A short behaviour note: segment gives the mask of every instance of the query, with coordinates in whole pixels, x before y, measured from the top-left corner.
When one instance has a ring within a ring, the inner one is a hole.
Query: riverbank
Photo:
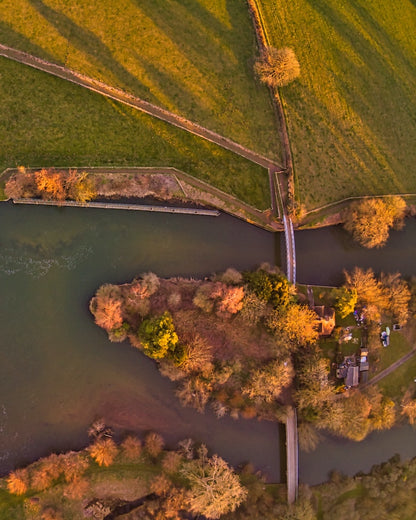
[[[189,458],[190,451],[196,452],[191,443],[183,443],[174,451],[149,452],[149,445],[132,436],[116,446],[107,438],[107,456],[108,467],[91,460],[91,448],[82,451],[51,455],[12,474],[12,479],[0,479],[0,520],[20,520],[57,519],[78,520],[88,515],[101,520],[113,520],[119,517],[124,518],[148,518],[149,512],[159,512],[162,518],[170,518],[175,509],[180,511],[178,518],[185,518],[182,512],[187,511],[189,516],[189,503],[185,505],[193,496],[188,490],[183,490],[184,478],[182,473],[194,465],[196,461]],[[384,518],[394,515],[398,518],[413,518],[416,513],[416,502],[412,491],[416,484],[416,458],[401,459],[397,454],[384,462],[367,469],[358,471],[348,477],[342,472],[334,471],[320,482],[309,486],[301,486],[299,501],[290,507],[285,502],[285,485],[265,485],[260,474],[254,474],[249,465],[238,469],[237,474],[228,473],[230,480],[225,487],[239,485],[243,488],[244,499],[237,511],[224,515],[227,520],[250,520],[254,518],[286,518],[288,514],[297,518],[331,520],[342,517],[346,510],[360,518],[373,518],[375,511]],[[22,494],[12,494],[6,489],[10,486]],[[218,497],[224,489],[218,489],[211,499]],[[205,458],[205,464],[210,461],[215,459]],[[62,472],[62,478],[56,478]]]
[[[122,204],[126,199],[143,200],[149,198],[171,203],[176,201],[182,205],[193,207],[197,206],[201,209],[206,208],[215,208],[269,231],[280,231],[284,228],[273,216],[271,210],[261,211],[210,185],[174,168],[153,168],[149,167],[123,168],[91,168],[85,167],[77,170],[89,174],[96,184],[96,196],[103,202],[115,203],[118,199]],[[14,175],[18,174],[20,170],[11,168],[4,171],[0,176],[0,187],[4,191],[5,184]],[[56,170],[68,173],[75,169],[67,168],[60,168]],[[39,170],[35,168],[29,168],[24,170],[31,173]],[[61,205],[58,200],[55,205]]]
[[[407,208],[406,215],[408,218],[416,216],[416,194],[399,194],[397,195],[369,196],[350,197],[309,211],[304,215],[300,217],[300,221],[296,225],[296,229],[300,230],[315,229],[337,225],[345,223],[345,214],[351,204],[358,201],[362,201],[368,199],[387,199],[398,196],[403,198],[406,202]]]

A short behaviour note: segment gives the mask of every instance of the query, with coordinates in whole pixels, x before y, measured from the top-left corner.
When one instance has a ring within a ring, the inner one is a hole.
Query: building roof
[[[325,336],[329,336],[332,332],[335,327],[335,311],[333,308],[324,306],[314,306],[313,309],[318,316],[317,323],[318,321],[318,331],[320,335]]]
[[[359,367],[355,366],[349,366],[347,372],[347,374],[345,378],[345,386],[350,387],[358,386],[359,382]]]

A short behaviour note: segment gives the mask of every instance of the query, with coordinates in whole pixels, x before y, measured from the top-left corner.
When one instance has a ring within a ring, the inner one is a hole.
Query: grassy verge
[[[379,358],[379,362],[377,364],[377,373],[389,367],[393,363],[395,362],[406,354],[412,349],[412,345],[408,342],[404,335],[399,332],[393,332],[392,330],[390,337],[390,346],[383,348],[381,346],[378,358]]]
[[[0,170],[20,165],[31,166],[122,166],[173,166],[209,183],[260,209],[270,207],[268,177],[266,170],[222,148],[158,120],[59,79],[5,59],[1,58],[0,106],[2,113],[9,116],[0,120],[0,140],[3,146],[0,151]]]
[[[416,357],[414,356],[392,373],[381,380],[378,384],[385,394],[398,401],[403,397],[403,394],[416,377]]]
[[[257,151],[277,159],[280,155],[276,127],[268,91],[254,79],[253,66],[256,50],[253,28],[245,2],[230,2],[203,0],[118,0],[116,7],[111,0],[72,1],[56,0],[45,2],[41,0],[3,0],[2,5],[2,22],[0,26],[0,42],[67,66],[108,83],[125,89],[137,95],[198,122]]]
[[[414,1],[404,0],[393,7],[389,0],[344,2],[333,0],[295,0],[288,2],[269,0],[258,0],[271,44],[276,47],[289,46],[295,50],[301,66],[301,77],[282,91],[298,183],[298,196],[308,209],[349,196],[394,193],[411,193],[416,191],[415,149],[416,122],[413,116],[416,110],[416,98],[412,93],[416,88],[414,58],[416,50]]]

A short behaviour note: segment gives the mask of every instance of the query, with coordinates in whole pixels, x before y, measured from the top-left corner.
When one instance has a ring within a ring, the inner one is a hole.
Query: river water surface
[[[205,217],[91,209],[20,206],[2,203],[0,209],[0,473],[54,451],[80,448],[88,444],[86,430],[95,417],[102,416],[110,424],[118,428],[141,433],[147,430],[158,430],[171,445],[188,435],[208,444],[209,448],[234,464],[249,460],[276,482],[280,477],[278,426],[270,423],[225,418],[218,420],[209,411],[204,415],[181,407],[174,394],[174,385],[159,374],[153,362],[128,345],[110,343],[102,330],[95,326],[88,310],[88,301],[102,283],[123,283],[150,269],[160,276],[204,276],[231,266],[241,269],[249,269],[280,257],[280,238],[228,216]],[[415,274],[416,221],[412,220],[402,232],[395,232],[385,249],[370,253],[352,245],[341,229],[336,228],[296,233],[299,281],[325,284],[341,282],[343,269],[358,265],[388,271],[400,270],[407,275]],[[361,444],[328,438],[313,454],[300,453],[300,477],[303,482],[314,483],[324,480],[333,468],[350,474],[366,469],[400,451],[405,457],[416,456],[415,430],[406,427],[372,435]]]
[[[83,447],[87,442],[86,430],[95,417],[103,416],[110,425],[133,431],[157,430],[171,444],[189,436],[208,444],[209,448],[235,464],[250,460],[273,480],[279,480],[279,449],[278,426],[271,423],[224,418],[218,421],[210,411],[202,415],[191,409],[182,408],[174,394],[174,385],[159,374],[153,362],[126,344],[112,344],[94,322],[88,310],[88,301],[101,283],[130,281],[135,275],[151,270],[162,276],[181,275],[202,276],[234,266],[240,269],[250,269],[265,261],[274,262],[275,244],[273,235],[228,216],[204,217],[90,209],[18,206],[3,203],[0,207],[0,467],[2,474],[17,464],[21,464],[53,451]]]

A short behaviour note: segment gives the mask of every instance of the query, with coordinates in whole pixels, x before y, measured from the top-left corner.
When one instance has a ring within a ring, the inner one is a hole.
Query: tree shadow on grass
[[[345,131],[351,133],[340,147],[346,151],[355,144],[363,162],[372,171],[371,180],[366,177],[363,181],[378,192],[405,190],[404,182],[407,177],[405,164],[411,167],[411,160],[406,151],[416,133],[416,128],[411,116],[415,103],[411,94],[412,68],[408,58],[401,52],[399,42],[391,37],[366,8],[354,6],[354,20],[358,19],[360,23],[353,22],[340,11],[323,0],[309,0],[310,5],[328,24],[344,42],[342,46],[333,45],[330,50],[333,63],[344,72],[332,77],[336,86],[335,91],[341,94],[354,117],[349,127],[343,115],[328,114],[327,108],[323,107],[313,91],[307,94],[307,103],[311,106],[310,113],[321,113],[342,136]],[[361,122],[360,127],[364,137],[356,129],[357,121]],[[404,134],[402,140],[395,134]],[[357,170],[362,170],[357,162]],[[406,180],[407,190],[410,183]],[[329,66],[327,74],[331,74]]]
[[[225,2],[229,20],[227,24],[221,22],[197,0],[181,2],[180,12],[176,2],[168,1],[162,7],[158,7],[153,0],[135,0],[139,10],[152,20],[156,27],[165,35],[196,69],[219,75],[231,67],[237,69],[236,72],[244,69],[250,76],[254,76],[251,67],[254,62],[254,33],[246,6],[232,1]],[[248,30],[250,35],[245,38]],[[239,85],[237,77],[235,83]]]
[[[15,31],[11,26],[4,22],[0,20],[0,43],[29,53],[49,61],[56,63],[56,58],[40,47],[34,43],[28,38],[21,34]]]
[[[136,92],[139,92],[148,99],[152,97],[151,92],[141,82],[116,60],[108,47],[92,32],[76,24],[68,17],[64,14],[48,6],[41,0],[29,0],[33,7],[72,45],[84,53],[88,55],[88,59],[102,69],[104,67],[107,71],[111,71],[123,85],[132,89]]]

